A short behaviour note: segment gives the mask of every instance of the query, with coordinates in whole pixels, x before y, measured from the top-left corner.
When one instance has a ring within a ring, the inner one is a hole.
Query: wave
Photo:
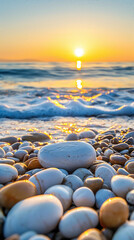
[[[134,105],[133,103],[129,105],[124,105],[115,109],[108,109],[103,107],[88,106],[77,100],[71,100],[73,101],[69,101],[66,103],[62,104],[56,101],[45,101],[41,103],[20,107],[11,107],[7,105],[0,105],[0,118],[19,119],[29,119],[34,118],[53,117],[58,116],[71,117],[89,117],[93,116],[100,117],[104,117],[125,116],[134,116]]]
[[[29,79],[40,78],[46,78],[63,79],[67,79],[75,77],[78,73],[77,69],[73,65],[67,64],[52,64],[51,66],[47,65],[40,65],[36,66],[36,64],[30,65],[26,63],[22,64],[17,64],[17,68],[15,65],[9,64],[3,64],[5,65],[0,64],[0,79],[2,79],[6,77],[17,77],[25,79],[25,78]],[[134,66],[133,64],[125,66],[112,64],[106,65],[106,66],[98,64],[94,65],[90,64],[88,64],[82,67],[81,73],[84,78],[93,77],[120,77],[127,76],[129,75],[134,76]]]

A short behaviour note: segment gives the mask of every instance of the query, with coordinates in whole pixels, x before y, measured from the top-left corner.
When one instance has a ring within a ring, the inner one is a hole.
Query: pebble
[[[16,137],[12,136],[8,137],[0,138],[0,142],[6,142],[12,144],[16,143],[18,140]]]
[[[96,134],[92,131],[83,131],[85,132],[81,132],[79,135],[79,139],[87,138],[91,138],[91,139],[95,138]]]
[[[119,197],[114,197],[116,198],[111,198],[104,202],[101,207],[100,210],[99,216],[100,220],[100,225],[101,223],[102,227],[109,228],[116,228],[125,223],[129,216],[129,209],[126,201],[123,199]]]
[[[63,175],[61,171],[59,169],[55,168],[48,168],[50,169],[46,169],[36,173],[31,177],[29,178],[29,182],[30,181],[35,184],[37,190],[37,194],[39,194],[43,193],[50,187],[56,185],[61,184],[63,180]]]
[[[27,151],[25,150],[18,150],[14,153],[14,157],[21,159],[19,160],[22,161],[24,157],[27,153]]]
[[[103,179],[105,185],[106,184],[110,189],[111,187],[111,180],[114,175],[112,171],[106,166],[101,166],[100,164],[99,168],[98,166],[95,172],[95,177],[99,177]]]
[[[66,212],[62,218],[59,224],[59,227],[60,231],[64,237],[69,238],[74,238],[79,236],[80,234],[88,229],[96,227],[98,223],[98,217],[97,213],[94,209],[86,207],[79,207],[77,208],[76,208]]]
[[[50,238],[44,235],[40,234],[36,234],[36,235],[30,238],[29,240],[52,240]]]
[[[129,204],[134,205],[134,190],[131,190],[131,191],[127,193],[126,198],[126,199]]]
[[[63,209],[64,211],[68,209],[71,205],[72,203],[72,199],[73,191],[70,187],[63,185],[57,185],[53,186],[49,188],[45,191],[45,194],[51,194],[55,196],[60,200],[63,207]]]
[[[74,204],[78,207],[82,206],[85,207],[83,206],[88,207],[93,207],[95,203],[95,198],[94,194],[91,189],[90,189],[86,187],[81,187],[77,189],[73,194],[73,200]]]
[[[28,240],[32,237],[36,235],[36,232],[32,231],[28,231],[26,232],[21,235],[20,236],[20,240]]]
[[[99,208],[101,207],[104,202],[110,198],[114,198],[115,196],[115,195],[111,190],[107,189],[101,189],[98,191],[97,192],[95,196],[96,202],[96,207]]]
[[[65,177],[64,178],[63,184],[69,187],[74,191],[79,188],[83,186],[83,182],[78,176],[71,174],[69,175],[68,175]]]
[[[104,182],[102,178],[98,177],[94,177],[92,178],[86,178],[84,182],[84,186],[89,188],[95,193],[102,187],[103,183]]]
[[[123,137],[126,138],[127,138],[127,139],[131,137],[134,138],[134,131],[128,133]]]
[[[33,133],[29,135],[26,135],[22,136],[22,140],[25,141],[35,142],[38,141],[42,142],[50,140],[52,138],[46,133]]]
[[[133,240],[134,238],[134,221],[127,221],[127,222],[120,226],[115,233],[112,239],[113,240]]]
[[[129,145],[126,143],[120,143],[116,145],[113,145],[112,148],[117,151],[121,151],[129,148]]]
[[[0,158],[3,158],[5,156],[5,152],[0,146]]]
[[[0,159],[0,165],[1,163],[5,164],[14,165],[15,163],[15,161],[14,160],[3,158],[5,159]]]
[[[83,181],[89,176],[93,176],[92,172],[89,170],[85,168],[79,168],[73,172],[74,173],[72,174],[77,176]]]
[[[27,166],[23,163],[15,163],[13,166],[17,169],[18,173],[18,175],[21,175],[25,174],[26,170],[27,172]]]
[[[78,238],[77,240],[107,240],[100,230],[99,230],[95,228],[91,228],[93,229],[89,229],[81,234]]]
[[[63,214],[63,210],[61,202],[55,196],[46,194],[46,195],[35,196],[30,198],[28,198],[19,202],[9,211],[5,222],[4,229],[4,236],[7,237],[15,233],[20,234],[24,233],[27,231],[34,231],[41,234],[45,234],[55,229],[59,221]]]
[[[7,185],[0,190],[0,204],[1,206],[6,208],[10,208],[16,204],[18,202],[26,198],[34,196],[36,193],[36,188],[34,184],[29,181],[19,181],[17,182],[12,183],[8,185]]]
[[[45,168],[52,167],[62,168],[69,171],[73,171],[78,168],[84,167],[87,168],[92,164],[95,159],[96,161],[96,154],[94,149],[90,144],[83,142],[71,141],[67,141],[69,142],[62,142],[49,145],[42,147],[40,151],[39,152],[38,156],[40,164]]]
[[[132,190],[134,189],[134,179],[130,177],[123,175],[116,175],[118,176],[114,176],[111,181],[111,184],[112,190],[116,195],[120,197],[125,198],[127,193]]]
[[[113,154],[113,151],[111,149],[107,149],[104,151],[104,155],[108,158]]]
[[[68,141],[77,141],[79,138],[77,134],[76,133],[72,133],[68,135],[65,140]]]
[[[118,174],[122,175],[126,175],[126,176],[130,174],[123,168],[118,168],[117,173]]]
[[[113,154],[110,156],[110,160],[111,164],[119,164],[124,165],[127,160],[127,158],[124,158],[126,157],[119,155]]]
[[[23,151],[21,150],[26,151],[26,154],[28,151],[29,155],[32,151],[33,153],[33,149],[34,150],[32,146],[23,146],[25,147],[21,147],[20,150],[17,151]],[[26,155],[25,153],[24,157]]]
[[[12,147],[13,146],[6,145],[8,146],[4,146],[3,149],[5,152],[6,153],[11,152],[13,150]]]
[[[125,166],[125,168],[130,174],[134,174],[134,161],[130,162]]]
[[[0,183],[3,184],[11,181],[17,178],[18,176],[18,172],[15,167],[12,166],[8,164],[0,164]]]

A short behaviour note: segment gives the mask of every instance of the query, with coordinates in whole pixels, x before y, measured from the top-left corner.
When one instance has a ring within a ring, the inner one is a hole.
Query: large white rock
[[[11,181],[12,180],[16,179],[18,176],[18,172],[16,168],[8,164],[0,164],[0,184],[3,184]]]
[[[91,189],[90,189],[86,187],[81,187],[77,189],[73,194],[73,200],[74,204],[78,207],[82,206],[89,207],[93,207],[95,203],[95,198],[94,194]]]
[[[59,227],[60,231],[64,237],[69,238],[73,238],[77,237],[83,232],[90,228],[93,228],[97,226],[98,222],[98,216],[96,211],[91,208],[85,207],[79,207],[74,209],[73,209],[65,213],[60,222]]]
[[[61,184],[63,180],[64,175],[63,174],[59,169],[55,168],[48,168],[50,169],[46,169],[36,173],[31,177],[29,178],[29,182],[30,181],[35,184],[37,190],[37,194],[40,194],[45,192],[49,187],[59,184]]]
[[[114,235],[112,239],[115,240],[133,240],[134,238],[134,221],[129,221],[125,223],[118,228]]]
[[[72,171],[78,168],[83,167],[87,168],[92,164],[95,159],[96,161],[96,153],[94,149],[90,144],[83,142],[71,141],[67,141],[69,142],[64,142],[51,144],[46,146],[42,147],[38,154],[39,161],[42,166],[46,168],[53,167],[61,168],[65,169],[69,171]]]
[[[130,177],[123,175],[117,175],[113,177],[111,181],[111,184],[112,190],[116,195],[120,197],[125,198],[127,193],[132,190],[134,189],[134,179]]]
[[[55,196],[61,201],[64,211],[68,209],[71,206],[72,202],[72,197],[73,191],[70,187],[63,185],[57,185],[53,186],[49,188],[45,191],[45,194],[51,194]]]
[[[21,234],[31,230],[32,231],[43,234],[45,233],[49,233],[50,231],[55,229],[60,219],[63,214],[63,208],[61,202],[55,196],[49,195],[39,195],[41,196],[36,196],[23,200],[15,205],[9,212],[6,219],[4,227],[4,234],[5,238],[10,236],[16,233],[20,235]]]

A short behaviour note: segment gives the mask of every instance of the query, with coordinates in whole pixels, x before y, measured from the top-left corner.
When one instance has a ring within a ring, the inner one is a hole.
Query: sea
[[[103,132],[107,129],[121,129],[134,128],[134,62],[124,63],[82,63],[82,69],[78,70],[75,62],[67,63],[25,62],[0,63],[0,137],[11,136],[16,136],[20,137],[31,132],[46,132],[51,135],[55,141],[63,141],[67,134],[74,132],[75,133],[79,133],[84,130],[95,129],[99,132]]]

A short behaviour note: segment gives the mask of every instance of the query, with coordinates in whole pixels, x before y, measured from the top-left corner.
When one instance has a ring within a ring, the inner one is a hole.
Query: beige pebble
[[[127,203],[124,199],[117,197],[113,198],[111,198],[104,202],[101,207],[100,210],[100,214],[99,219],[100,217],[100,223],[103,227],[110,228],[114,228],[118,227],[122,224],[128,219],[129,213],[129,209]]]
[[[32,197],[32,196],[36,195],[36,188],[34,184],[29,181],[19,181],[12,183],[8,185],[7,185],[0,190],[0,205],[6,208],[10,208],[16,204],[18,202],[26,198]]]
[[[16,181],[24,180],[28,180],[31,176],[29,174],[25,174],[21,176],[18,176],[17,180]]]
[[[18,234],[14,234],[9,237],[4,240],[20,240],[20,238]]]
[[[101,231],[95,228],[91,228],[93,229],[89,229],[81,234],[78,238],[77,240],[107,240],[103,234],[102,235]]]
[[[90,188],[95,194],[100,188],[101,190],[101,188],[103,184],[103,179],[99,177],[96,177],[92,178],[86,178],[84,182],[84,186]]]

